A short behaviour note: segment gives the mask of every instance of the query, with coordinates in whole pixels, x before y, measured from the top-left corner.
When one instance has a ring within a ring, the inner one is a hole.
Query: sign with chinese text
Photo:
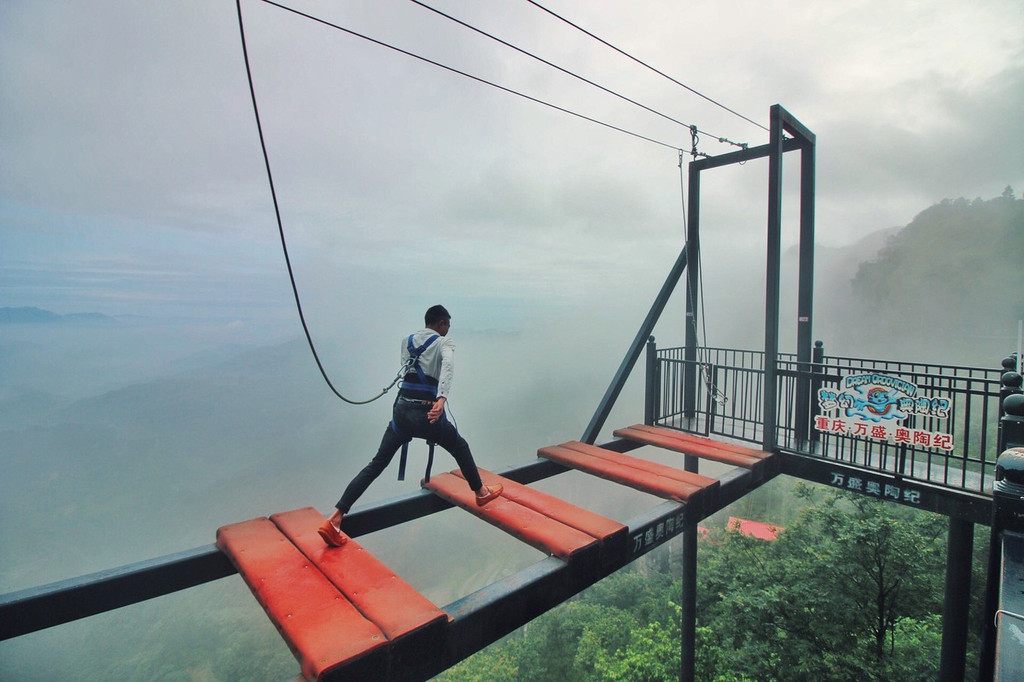
[[[684,514],[681,510],[638,529],[631,534],[631,549],[634,556],[641,554],[664,542],[675,535],[684,532]]]
[[[921,491],[904,482],[884,480],[866,473],[848,473],[840,471],[832,471],[828,482],[830,486],[879,498],[911,505],[920,505],[922,501]]]
[[[838,389],[824,386],[818,390],[819,415],[815,419],[815,429],[821,432],[926,448],[935,448],[950,452],[953,448],[953,437],[950,433],[908,427],[903,422],[914,415],[947,421],[950,411],[950,400],[943,398],[921,395],[917,385],[897,377],[881,374],[870,373],[845,376]]]

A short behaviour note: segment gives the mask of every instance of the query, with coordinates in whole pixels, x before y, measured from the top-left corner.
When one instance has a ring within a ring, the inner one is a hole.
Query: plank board
[[[451,472],[431,477],[430,482],[424,482],[423,487],[545,553],[555,556],[571,563],[582,560],[584,555],[599,555],[600,546],[597,539],[581,531],[506,497],[502,496],[481,507],[476,504],[475,495],[464,479]],[[496,476],[504,486],[506,480]]]
[[[355,607],[380,629],[389,641],[389,665],[391,670],[412,671],[423,665],[429,657],[429,652],[445,647],[449,616],[352,538],[340,548],[328,547],[316,531],[326,519],[314,509],[308,507],[273,515],[269,518]]]
[[[665,428],[638,424],[628,427],[615,430],[613,435],[632,441],[685,453],[731,465],[751,469],[758,467],[771,458],[772,453],[720,442]]]
[[[270,519],[363,614],[378,626],[389,640],[394,640],[420,628],[433,624],[446,624],[448,619],[445,613],[354,540],[350,539],[345,545],[339,548],[328,547],[316,532],[325,519],[320,513],[310,507],[272,515]]]
[[[598,540],[602,547],[602,562],[609,562],[619,558],[626,550],[628,542],[628,527],[616,521],[525,485],[504,478],[480,468],[479,472],[485,485],[500,483],[504,486],[502,497],[545,515],[582,532]],[[460,471],[456,470],[450,473],[463,479]]]
[[[596,476],[663,498],[683,502],[690,501],[693,497],[708,491],[717,490],[719,483],[713,479],[600,448],[574,441],[563,444],[541,448],[537,455]]]
[[[371,679],[384,679],[387,669],[387,640],[382,631],[362,614],[281,532],[269,519],[259,518],[219,528],[216,545],[229,557],[300,663],[303,676],[310,680],[319,679],[341,664],[357,675]]]

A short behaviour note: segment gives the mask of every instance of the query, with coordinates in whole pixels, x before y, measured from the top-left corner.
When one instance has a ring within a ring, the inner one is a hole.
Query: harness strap
[[[405,471],[406,467],[409,443],[407,442],[402,445],[399,463],[399,467],[397,479],[399,481],[405,481]]]
[[[435,443],[431,441],[428,441],[428,456],[427,465],[425,471],[425,482],[429,482],[431,474],[432,463],[433,465]]]
[[[436,382],[431,384],[430,379],[419,365],[419,359],[423,352],[433,344],[441,335],[434,334],[418,347],[414,346],[413,341],[415,334],[410,334],[407,340],[407,348],[410,358],[410,370],[415,370],[418,382],[402,381],[399,388],[411,391],[422,391],[436,396],[437,390]],[[412,439],[401,432],[392,419],[390,427],[398,436],[405,439],[402,446],[399,465],[398,480],[404,482],[407,461],[409,444]],[[428,448],[428,460],[424,480],[429,481],[433,462],[435,442],[427,440]]]
[[[402,432],[395,423],[393,419],[388,426],[396,435],[403,439],[399,464],[398,481],[405,481],[405,473],[408,451],[408,446],[412,438]]]
[[[399,464],[398,481],[405,481],[405,474],[408,455],[409,442],[407,442],[402,445]],[[435,443],[428,440],[428,456],[424,479],[425,482],[429,482],[434,458]]]
[[[413,345],[413,339],[416,334],[410,334],[407,340],[407,350],[410,356],[409,365],[409,371],[415,371],[418,382],[403,380],[400,385],[400,389],[425,392],[436,396],[437,390],[436,384],[430,383],[430,377],[428,377],[419,365],[419,359],[423,352],[433,344],[441,335],[435,334],[430,337],[421,345],[418,348]]]
[[[408,456],[409,445],[412,439],[403,434],[392,419],[390,427],[395,434],[404,439],[401,449],[399,462],[398,481],[404,481]],[[428,449],[428,459],[425,474],[425,481],[429,483],[434,457],[435,442],[431,441],[427,441]]]

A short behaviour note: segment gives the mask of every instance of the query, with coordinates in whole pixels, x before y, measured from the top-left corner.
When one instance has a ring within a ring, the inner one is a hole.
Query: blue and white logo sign
[[[917,385],[898,377],[875,373],[848,375],[841,381],[839,389],[821,388],[818,392],[819,415],[814,422],[816,430],[829,433],[949,450],[953,450],[953,439],[949,433],[908,427],[903,424],[911,416],[927,417],[929,423],[949,419],[951,407],[949,399],[922,395]]]

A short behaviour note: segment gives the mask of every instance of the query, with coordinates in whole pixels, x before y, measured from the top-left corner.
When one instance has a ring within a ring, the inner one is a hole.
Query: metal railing
[[[832,460],[955,489],[988,494],[992,491],[997,452],[1001,369],[828,356],[819,341],[811,363],[799,363],[794,354],[778,354],[776,442],[780,450]],[[711,437],[722,437],[755,443],[764,443],[765,353],[758,351],[708,347],[698,348],[696,363],[684,360],[684,347],[656,349],[652,340],[648,346],[648,388],[646,414],[650,423]],[[892,406],[906,417],[873,421],[856,391],[857,376],[903,387],[917,397]],[[696,377],[696,391],[686,399],[686,374]],[[869,418],[845,418],[858,411]]]

